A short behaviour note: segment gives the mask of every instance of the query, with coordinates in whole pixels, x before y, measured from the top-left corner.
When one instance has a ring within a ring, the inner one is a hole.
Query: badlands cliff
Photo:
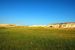
[[[75,28],[75,22],[65,22],[67,23],[62,23],[52,24],[48,25],[48,27],[55,28]]]
[[[13,24],[0,24],[0,27],[15,27],[17,25]]]
[[[59,23],[46,25],[33,25],[27,27],[42,27],[55,28],[75,28],[75,22],[68,22],[64,23]],[[0,27],[16,27],[16,25],[14,24],[0,24]]]

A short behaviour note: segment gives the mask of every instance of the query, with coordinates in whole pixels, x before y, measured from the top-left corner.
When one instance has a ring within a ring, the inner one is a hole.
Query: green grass
[[[48,28],[41,28],[43,27],[36,28],[22,27],[16,27],[14,28],[0,28],[0,50],[75,50],[75,29],[56,29],[50,28],[52,29]]]

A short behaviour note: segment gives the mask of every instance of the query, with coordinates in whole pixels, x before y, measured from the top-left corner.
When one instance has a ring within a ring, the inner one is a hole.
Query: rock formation
[[[66,22],[68,23],[64,23],[52,24],[48,25],[48,27],[55,28],[75,28],[75,22]]]
[[[0,24],[0,27],[15,27],[17,25],[13,24]]]

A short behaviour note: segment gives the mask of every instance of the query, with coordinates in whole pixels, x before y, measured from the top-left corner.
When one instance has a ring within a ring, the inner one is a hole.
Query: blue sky
[[[46,25],[51,23],[55,23],[68,22],[75,22],[75,0],[0,0],[0,24],[10,24],[25,25],[35,25],[33,24],[38,25]]]

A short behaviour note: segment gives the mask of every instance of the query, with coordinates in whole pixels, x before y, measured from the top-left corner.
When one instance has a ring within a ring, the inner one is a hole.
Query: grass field
[[[75,50],[75,29],[60,29],[46,28],[39,27],[37,28],[21,27],[17,27],[13,28],[0,28],[0,50]]]

